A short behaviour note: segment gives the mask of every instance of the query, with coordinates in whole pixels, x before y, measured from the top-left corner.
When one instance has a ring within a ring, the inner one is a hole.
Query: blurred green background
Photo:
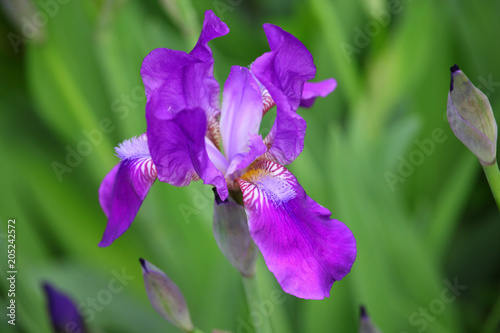
[[[0,136],[0,185],[1,310],[0,332],[50,332],[41,283],[46,280],[71,296],[86,311],[90,328],[102,332],[178,332],[154,311],[145,294],[138,258],[143,257],[166,272],[185,294],[194,324],[207,332],[214,328],[245,332],[250,319],[239,275],[220,253],[212,235],[212,193],[199,182],[183,189],[157,182],[151,190],[131,228],[109,248],[97,247],[107,221],[99,206],[97,192],[101,180],[117,161],[113,149],[120,141],[145,132],[144,93],[139,71],[143,58],[154,48],[163,47],[190,51],[198,37],[205,10],[212,9],[231,28],[231,33],[210,43],[214,52],[216,76],[222,85],[232,65],[246,66],[269,48],[261,24],[274,23],[297,36],[313,54],[318,70],[316,79],[337,78],[338,90],[309,109],[299,110],[308,123],[304,152],[290,167],[308,194],[351,228],[358,242],[358,256],[350,274],[333,286],[330,298],[322,301],[301,300],[288,295],[268,313],[274,332],[357,332],[359,305],[365,304],[374,322],[385,332],[500,332],[500,221],[496,207],[477,159],[453,135],[445,119],[450,66],[457,63],[475,84],[487,94],[500,120],[499,1],[387,1],[381,0],[350,1],[180,0],[115,1],[95,0],[2,0],[3,9],[0,19]],[[7,325],[6,235],[8,218],[16,218],[17,290],[17,326]],[[272,293],[281,289],[260,258],[258,272],[263,300],[272,300]],[[119,274],[126,274],[119,292],[110,292],[110,284]],[[457,283],[464,287],[453,292],[448,286]]]

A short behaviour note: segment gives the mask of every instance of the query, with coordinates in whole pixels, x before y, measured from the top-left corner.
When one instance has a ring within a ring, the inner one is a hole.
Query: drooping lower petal
[[[120,167],[121,163],[119,163],[113,167],[111,171],[107,174],[101,183],[99,190],[99,199],[100,205],[104,212],[107,217],[111,214],[112,207],[112,203],[113,191],[116,175]]]
[[[300,105],[302,107],[311,107],[314,103],[315,99],[318,97],[325,97],[336,89],[337,83],[335,79],[331,78],[318,82],[305,82],[301,98]]]
[[[243,195],[251,236],[262,253],[268,267],[274,274],[284,291],[300,298],[315,299],[322,299],[328,296],[333,283],[341,279],[350,271],[356,256],[356,243],[352,233],[347,226],[338,220],[330,219],[330,212],[309,198],[293,174],[280,165],[269,161],[262,161],[255,164],[254,168],[238,179]]]
[[[148,140],[150,153],[158,172],[159,180],[175,186],[187,186],[195,176],[201,178],[205,184],[210,184],[216,187],[221,198],[226,199],[229,194],[224,176],[215,166],[208,156],[205,140],[205,134],[207,126],[207,121],[204,111],[199,108],[181,110],[176,113],[171,114],[165,119],[156,118],[153,114],[145,114],[148,126]],[[156,103],[153,98],[148,103]]]
[[[104,247],[108,246],[128,229],[133,221],[149,190],[157,177],[156,170],[151,158],[144,157],[136,159],[129,158],[122,161],[110,171],[103,181],[99,190],[101,206],[108,218],[107,226],[99,246]],[[112,192],[109,191],[109,183],[113,183]]]
[[[129,228],[137,213],[151,186],[157,178],[157,172],[148,150],[148,138],[145,133],[141,135],[125,141],[116,148],[116,152],[121,162],[112,169],[104,178],[99,189],[99,200],[102,208],[105,214],[108,218],[108,222],[102,239],[98,246],[104,247],[108,246]]]
[[[225,156],[230,161],[238,154],[248,151],[248,147],[250,137],[258,134],[259,129],[263,114],[263,107],[262,96],[258,85],[253,76],[247,68],[237,66],[233,66],[224,87],[222,108],[220,122],[220,128]]]

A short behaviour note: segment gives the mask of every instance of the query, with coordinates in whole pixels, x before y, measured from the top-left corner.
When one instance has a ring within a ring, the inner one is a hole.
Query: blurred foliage
[[[269,314],[275,332],[357,332],[359,305],[365,304],[373,321],[385,332],[499,332],[500,310],[500,228],[498,212],[476,158],[453,136],[445,119],[450,66],[457,63],[474,83],[487,94],[500,120],[500,42],[499,1],[399,1],[369,0],[359,1],[159,0],[65,0],[17,1],[2,0],[3,10],[0,20],[1,132],[0,196],[1,252],[0,307],[7,306],[6,261],[6,225],[9,218],[17,219],[17,323],[15,331],[2,314],[0,332],[50,332],[41,286],[46,280],[73,297],[88,314],[89,327],[104,332],[176,332],[175,328],[161,319],[146,299],[138,257],[144,257],[166,272],[185,294],[194,324],[206,331],[216,328],[243,332],[250,319],[240,278],[218,249],[212,234],[212,192],[198,183],[182,189],[160,183],[153,187],[130,230],[108,248],[96,247],[107,221],[98,204],[97,190],[103,177],[117,161],[112,148],[119,142],[145,131],[143,88],[139,72],[142,60],[153,48],[164,47],[189,51],[197,39],[205,10],[213,9],[228,25],[232,33],[212,42],[217,80],[223,83],[232,65],[247,65],[269,48],[260,25],[266,22],[277,24],[298,37],[312,51],[318,70],[317,79],[338,78],[338,89],[309,110],[300,110],[308,125],[304,152],[290,167],[310,196],[331,210],[334,217],[344,222],[355,232],[359,253],[350,275],[334,284],[330,298],[322,301],[301,300],[287,295]],[[260,258],[258,272],[263,300],[269,300],[279,286]],[[130,278],[122,283],[123,290],[107,298],[110,282],[124,271]],[[451,303],[445,303],[442,295],[453,296],[445,281],[468,286]],[[67,166],[58,177],[54,162]],[[71,157],[72,151],[83,152],[85,156]],[[430,307],[428,318],[420,312]]]

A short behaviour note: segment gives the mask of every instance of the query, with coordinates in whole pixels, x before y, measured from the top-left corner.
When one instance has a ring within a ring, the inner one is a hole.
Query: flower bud
[[[87,331],[85,324],[76,307],[72,300],[67,296],[54,288],[49,283],[44,283],[43,287],[45,292],[52,325],[54,332],[77,332],[86,333]]]
[[[221,251],[235,268],[245,277],[252,277],[255,273],[255,264],[258,252],[257,248],[252,239],[249,231],[246,213],[243,207],[235,202],[230,196],[227,201],[222,202],[214,190],[215,198],[213,224],[214,237]]]
[[[161,316],[174,325],[186,332],[190,332],[193,331],[194,327],[191,321],[186,302],[182,293],[175,283],[162,271],[150,263],[143,259],[139,259],[141,263],[146,291],[149,299],[154,308]]]
[[[496,161],[497,125],[495,121],[492,109],[487,97],[480,90],[475,87],[456,64],[451,69],[451,78],[450,91],[448,96],[447,113],[448,121],[456,137],[473,153],[477,156],[482,165],[493,165]]]
[[[360,306],[360,318],[359,333],[382,333],[372,322],[367,314],[366,310],[364,306]]]

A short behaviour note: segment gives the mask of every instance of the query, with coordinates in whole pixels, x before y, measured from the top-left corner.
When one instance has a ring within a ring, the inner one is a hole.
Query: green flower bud
[[[492,109],[487,97],[480,90],[475,87],[456,64],[451,69],[451,78],[450,91],[448,96],[447,113],[448,121],[456,137],[473,153],[477,156],[482,165],[493,165],[496,161],[497,125],[495,121]]]
[[[245,277],[252,277],[255,273],[255,263],[257,258],[258,250],[251,237],[249,231],[246,213],[243,207],[235,202],[231,197],[224,202],[221,201],[216,192],[215,193],[216,198],[214,206],[213,229],[215,239],[221,251],[235,268]]]
[[[141,263],[146,291],[149,299],[154,308],[161,316],[174,325],[186,332],[192,332],[194,327],[191,321],[186,302],[182,293],[175,283],[162,271],[150,263],[143,259],[139,259]]]
[[[359,333],[382,333],[382,331],[373,324],[370,318],[367,314],[366,310],[364,306],[360,306],[360,318]]]

